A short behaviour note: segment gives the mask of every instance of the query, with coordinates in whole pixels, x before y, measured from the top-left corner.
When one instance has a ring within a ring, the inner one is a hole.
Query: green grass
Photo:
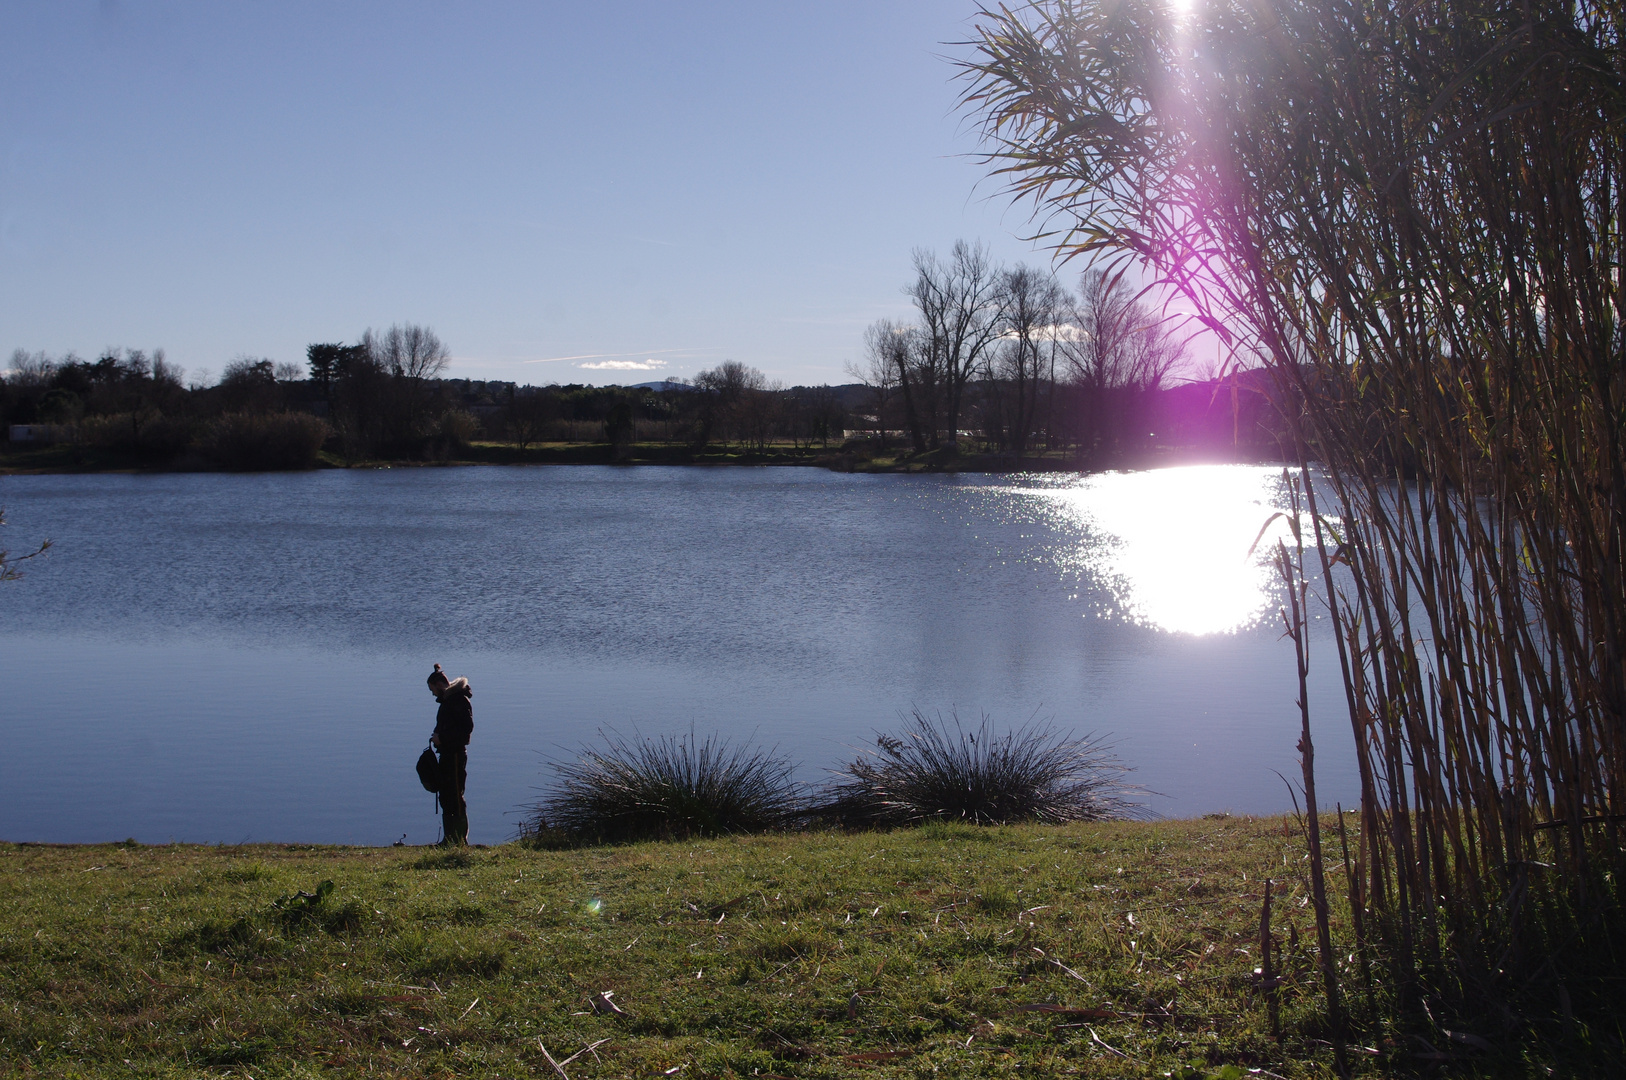
[[[0,1074],[19,1076],[556,1076],[542,1049],[559,1061],[597,1044],[564,1068],[568,1076],[1166,1076],[1330,1076],[1330,1054],[1319,1026],[1311,919],[1300,874],[1303,843],[1281,818],[980,828],[950,822],[879,834],[808,833],[547,851],[512,845],[491,849],[0,845]],[[1261,879],[1276,877],[1284,1039],[1273,1040],[1253,986]],[[1396,1041],[1396,1054],[1359,1059],[1367,1076],[1427,1067]],[[607,991],[626,1015],[596,1012],[589,999]],[[1483,1031],[1508,1061],[1507,1032]],[[1478,1073],[1483,1056],[1458,1058],[1460,1072]]]

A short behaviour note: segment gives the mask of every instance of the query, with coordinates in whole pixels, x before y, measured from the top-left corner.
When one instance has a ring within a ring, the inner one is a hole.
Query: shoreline
[[[254,841],[243,843],[173,840],[148,844],[132,839],[72,842],[0,840],[0,853],[8,849],[58,851],[84,851],[110,849],[138,851],[191,850],[221,853],[263,851],[326,853],[374,853],[392,850],[453,850],[437,843],[415,844],[381,844],[331,843],[316,841]],[[1293,811],[1268,814],[1252,814],[1217,811],[1185,817],[1125,818],[1050,827],[1068,829],[1087,825],[1121,828],[1203,827],[1207,825],[1254,825],[1260,822],[1288,820]],[[498,851],[510,848],[569,853],[620,849],[647,844],[678,846],[724,839],[718,837],[703,841],[648,841],[587,843],[572,845],[537,845],[521,836],[492,843],[470,843],[465,849],[472,851]],[[732,838],[769,837],[853,837],[865,835],[908,835],[910,830],[926,826],[899,826],[894,828],[851,830],[822,827],[740,834]],[[1009,825],[965,826],[981,829],[1041,828],[1045,826],[1021,823]],[[1329,812],[1323,815],[1336,822],[1336,814]]]
[[[800,467],[851,473],[981,473],[1066,472],[1093,473],[1205,464],[1284,465],[1279,454],[1264,453],[1264,448],[1158,447],[1104,461],[1089,462],[1058,452],[1018,458],[999,453],[959,453],[945,448],[920,454],[898,449],[881,450],[848,442],[838,449],[775,447],[763,452],[707,448],[700,451],[684,444],[640,443],[618,448],[608,443],[551,443],[521,447],[502,443],[473,443],[453,455],[434,460],[381,459],[348,461],[324,451],[314,470],[255,470],[251,472],[304,472],[331,469],[373,469],[559,465]],[[19,449],[13,443],[0,445],[0,475],[228,473],[235,472],[191,455],[165,462],[146,462],[102,449],[64,445]]]

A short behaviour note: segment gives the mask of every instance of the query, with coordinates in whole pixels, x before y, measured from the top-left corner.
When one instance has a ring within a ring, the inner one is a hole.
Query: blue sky
[[[982,239],[1001,260],[1050,261],[1018,238],[1028,224],[974,160],[977,138],[957,109],[952,65],[976,5],[958,0],[844,3],[180,3],[0,1],[0,347],[92,356],[105,346],[160,348],[195,375],[243,355],[302,362],[308,342],[356,339],[364,329],[405,321],[432,325],[452,350],[454,376],[537,382],[638,382],[738,359],[788,383],[841,382],[872,319],[905,316],[911,249]],[[582,366],[635,362],[638,370]]]

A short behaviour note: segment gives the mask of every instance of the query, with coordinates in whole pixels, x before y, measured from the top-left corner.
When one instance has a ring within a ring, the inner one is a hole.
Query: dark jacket
[[[439,738],[439,745],[443,748],[468,746],[473,729],[471,695],[472,691],[467,679],[460,677],[452,682],[441,695],[434,732]]]

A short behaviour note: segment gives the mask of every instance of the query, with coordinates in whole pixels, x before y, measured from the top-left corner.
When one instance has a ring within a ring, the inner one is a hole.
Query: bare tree
[[[918,249],[914,256],[916,280],[907,290],[920,313],[923,340],[915,366],[924,388],[941,391],[943,436],[951,446],[955,443],[966,386],[981,369],[985,353],[998,337],[1001,305],[1000,274],[981,245],[971,245],[962,240],[955,243],[946,264],[933,253]],[[934,422],[928,437],[934,449],[939,443],[939,433]]]
[[[883,319],[872,324],[865,331],[865,354],[862,363],[848,363],[845,370],[869,389],[874,416],[872,427],[881,448],[885,448],[891,408],[894,396],[900,384],[900,377],[909,362],[911,328]],[[916,425],[911,411],[910,423],[913,429]]]
[[[758,369],[734,360],[726,360],[713,369],[701,372],[694,380],[695,387],[704,394],[701,411],[702,441],[714,432],[721,434],[725,444],[732,438],[757,442],[759,449],[765,447],[767,440],[766,425],[771,423],[772,402],[767,401],[777,390]]]
[[[1042,390],[1048,382],[1053,385],[1058,348],[1069,327],[1063,327],[1062,312],[1066,305],[1066,293],[1050,274],[1022,265],[1001,273],[999,307],[1002,313],[996,345],[985,352],[990,395],[997,407],[1004,434],[1003,442],[1019,460],[1027,452],[1028,442],[1037,425]]]
[[[449,363],[449,352],[432,329],[411,324],[392,326],[381,335],[374,337],[370,329],[364,337],[376,356],[393,375],[421,382],[440,378]]]
[[[1150,400],[1174,367],[1185,359],[1185,344],[1168,331],[1167,321],[1147,303],[1137,298],[1121,277],[1093,269],[1082,274],[1078,301],[1074,311],[1075,330],[1061,342],[1068,374],[1075,390],[1077,437],[1083,454],[1092,456],[1107,452],[1110,448],[1134,445],[1145,438]]]
[[[441,377],[449,363],[449,351],[431,328],[408,324],[397,324],[376,337],[370,329],[363,335],[362,343],[377,364],[390,374],[396,383],[398,392],[395,413],[398,438],[406,442],[419,435],[420,419],[427,413],[432,382]]]

